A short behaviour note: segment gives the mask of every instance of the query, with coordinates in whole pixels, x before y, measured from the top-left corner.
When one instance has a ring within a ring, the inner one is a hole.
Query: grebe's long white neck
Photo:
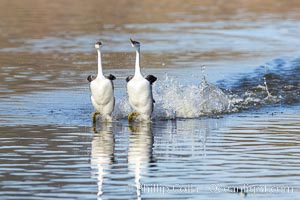
[[[103,77],[104,77],[102,67],[101,53],[100,49],[97,49],[98,55],[98,73],[97,77],[100,77],[98,78]]]
[[[135,76],[141,76],[140,63],[140,49],[138,49],[140,48],[136,49],[136,56],[135,71]]]

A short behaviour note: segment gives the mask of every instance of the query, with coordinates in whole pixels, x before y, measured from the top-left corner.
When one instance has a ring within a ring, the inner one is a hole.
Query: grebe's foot
[[[96,122],[96,116],[100,114],[100,112],[93,112],[92,115],[92,119],[94,125]]]
[[[92,127],[93,131],[95,134],[99,132],[97,132],[96,122],[95,124],[94,122]]]
[[[128,128],[130,132],[135,133],[136,131],[136,130],[133,125],[135,123],[133,121],[129,121],[129,125]]]
[[[128,116],[128,121],[133,121],[133,118],[138,116],[141,114],[137,112],[131,112]]]

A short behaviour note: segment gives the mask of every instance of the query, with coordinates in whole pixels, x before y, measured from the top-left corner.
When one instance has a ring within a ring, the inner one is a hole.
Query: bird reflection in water
[[[152,163],[153,161],[152,151],[153,147],[153,141],[154,141],[151,128],[151,123],[136,122],[133,122],[129,123],[129,129],[131,133],[129,138],[128,159],[129,172],[134,174],[135,182],[135,186],[134,186],[136,189],[137,199],[141,199],[141,179],[142,177],[147,175],[148,171],[149,163]]]
[[[103,189],[103,182],[105,178],[105,177],[108,173],[107,171],[110,169],[113,162],[114,156],[115,141],[112,129],[113,125],[114,124],[107,122],[109,123],[101,123],[101,127],[100,125],[99,130],[98,132],[95,126],[93,127],[94,133],[93,142],[92,140],[91,161],[91,168],[93,169],[92,174],[93,172],[93,177],[97,178],[98,191],[97,194],[98,199],[102,199]]]

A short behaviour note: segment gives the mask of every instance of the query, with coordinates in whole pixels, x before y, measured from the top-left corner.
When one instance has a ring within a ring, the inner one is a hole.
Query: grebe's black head
[[[135,47],[133,48],[139,49],[140,47],[140,43],[137,41],[135,41],[130,38],[131,43],[132,47]]]
[[[99,41],[95,43],[95,47],[96,49],[100,49],[101,45],[102,47],[102,43],[103,42]]]

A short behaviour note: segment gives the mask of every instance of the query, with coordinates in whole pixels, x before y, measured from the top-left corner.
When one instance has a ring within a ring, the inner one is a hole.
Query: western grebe
[[[95,47],[98,53],[98,73],[97,77],[95,77],[91,75],[89,75],[87,79],[90,83],[90,87],[92,95],[91,96],[91,100],[93,105],[96,110],[97,111],[92,114],[93,123],[97,122],[96,121],[96,115],[101,114],[105,119],[110,120],[112,119],[111,115],[113,111],[115,103],[114,92],[113,80],[115,80],[115,76],[111,74],[107,77],[106,78],[103,74],[101,58],[101,48],[102,44],[99,40],[99,42],[95,43]]]
[[[127,84],[127,91],[129,98],[129,102],[134,111],[128,115],[128,120],[132,120],[134,116],[139,117],[139,120],[145,121],[149,121],[151,117],[152,111],[153,113],[154,101],[152,91],[152,85],[157,79],[154,75],[149,75],[145,78],[142,76],[140,66],[140,43],[131,39],[130,39],[132,47],[135,48],[136,52],[135,72],[134,76],[130,76],[126,78]]]

